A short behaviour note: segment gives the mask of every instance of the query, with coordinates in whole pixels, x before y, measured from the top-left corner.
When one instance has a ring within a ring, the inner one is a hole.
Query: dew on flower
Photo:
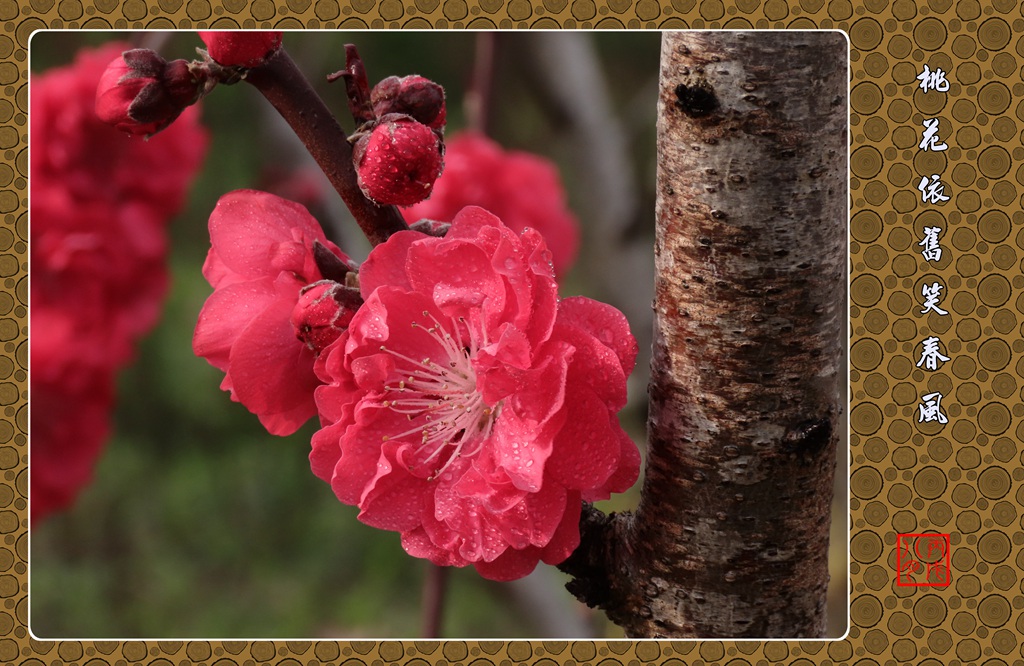
[[[343,502],[361,506],[360,520],[372,525],[395,525],[393,496],[407,507],[408,493],[421,498],[424,511],[401,529],[407,552],[439,564],[474,565],[484,577],[506,580],[528,574],[539,560],[555,562],[568,556],[573,544],[568,535],[583,497],[602,499],[629,486],[639,474],[639,458],[621,445],[623,434],[605,393],[624,394],[634,343],[622,314],[609,316],[609,307],[578,296],[559,303],[554,276],[538,266],[547,252],[538,236],[530,238],[529,255],[524,254],[524,239],[483,208],[468,208],[454,218],[448,238],[397,234],[371,252],[361,272],[368,305],[353,319],[348,345],[335,345],[321,375],[337,393],[323,392],[318,401],[340,394],[358,407],[330,420],[339,437],[315,440],[316,454],[334,458],[334,479],[345,478],[346,487],[334,486]],[[352,382],[353,362],[364,360],[386,373],[375,389]],[[602,327],[610,333],[622,372],[607,372],[603,366],[612,361],[598,336]],[[572,394],[566,382],[570,371],[591,389]],[[437,265],[454,257],[478,256],[481,251],[486,261],[457,261],[443,271]],[[389,471],[374,475],[379,458],[388,462]],[[592,350],[600,357],[590,364],[580,350]],[[390,288],[381,290],[396,273],[404,278]],[[331,482],[330,470],[321,464],[320,478]],[[506,287],[492,298],[491,285]],[[337,409],[332,402],[323,402],[329,414]],[[367,414],[367,419],[353,420],[352,413]],[[389,445],[378,443],[386,431]]]
[[[406,365],[400,370],[406,378],[395,385],[384,385],[385,391],[409,392],[408,396],[381,402],[384,406],[418,424],[402,432],[385,437],[384,441],[419,434],[420,444],[415,453],[428,453],[421,465],[436,460],[440,465],[429,478],[436,479],[458,458],[475,456],[481,450],[493,427],[496,410],[485,403],[477,388],[472,360],[479,347],[472,327],[468,327],[468,343],[463,341],[459,324],[465,321],[450,320],[457,337],[447,332],[440,334],[446,328],[427,310],[422,315],[429,318],[431,327],[413,321],[412,328],[423,332],[448,358],[444,366],[427,357],[417,360],[381,344],[380,349]],[[451,448],[445,460],[443,453]]]

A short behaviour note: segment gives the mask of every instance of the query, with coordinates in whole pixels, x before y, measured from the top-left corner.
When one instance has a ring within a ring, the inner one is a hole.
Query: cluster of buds
[[[150,136],[164,129],[178,117],[183,110],[210,92],[217,83],[235,83],[243,77],[246,70],[258,66],[278,52],[282,42],[282,32],[199,32],[208,51],[198,50],[204,59],[198,61],[174,60],[169,62],[150,49],[134,49],[126,51],[109,64],[98,85],[96,99],[96,114],[103,121],[130,134]]]
[[[107,66],[98,84],[95,107],[97,116],[103,121],[131,134],[153,135],[168,126],[189,106],[195,103],[203,94],[208,78],[206,71],[195,63],[179,59],[168,62],[155,52],[147,49],[133,49],[124,52]]]
[[[353,159],[359,187],[366,197],[378,205],[409,206],[424,200],[430,196],[434,183],[442,172],[444,150],[443,135],[446,119],[444,91],[441,86],[421,76],[389,77],[381,81],[370,91],[363,64],[354,46],[346,44],[346,69],[331,76],[328,80],[345,79],[350,110],[358,126],[357,130],[349,139],[353,146]]]

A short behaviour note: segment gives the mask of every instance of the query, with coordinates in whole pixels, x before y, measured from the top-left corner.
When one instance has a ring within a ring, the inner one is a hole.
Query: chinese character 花
[[[925,119],[923,123],[925,127],[922,140],[919,145],[920,149],[926,151],[930,150],[935,151],[944,151],[948,148],[947,144],[941,142],[938,133],[939,118],[933,118],[931,119]]]

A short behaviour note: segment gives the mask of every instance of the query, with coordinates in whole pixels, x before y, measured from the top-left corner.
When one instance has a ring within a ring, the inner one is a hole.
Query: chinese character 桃
[[[919,87],[925,92],[931,90],[935,90],[939,92],[947,92],[950,86],[949,82],[946,78],[945,73],[941,68],[937,68],[934,72],[930,70],[929,66],[925,63],[923,72],[915,78],[920,81]]]

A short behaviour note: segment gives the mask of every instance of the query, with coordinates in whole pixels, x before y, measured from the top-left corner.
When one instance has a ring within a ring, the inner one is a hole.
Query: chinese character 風
[[[940,405],[942,394],[938,392],[927,394],[922,397],[923,402],[919,406],[919,422],[924,422],[937,421],[941,424],[947,424],[948,418],[941,412]]]

